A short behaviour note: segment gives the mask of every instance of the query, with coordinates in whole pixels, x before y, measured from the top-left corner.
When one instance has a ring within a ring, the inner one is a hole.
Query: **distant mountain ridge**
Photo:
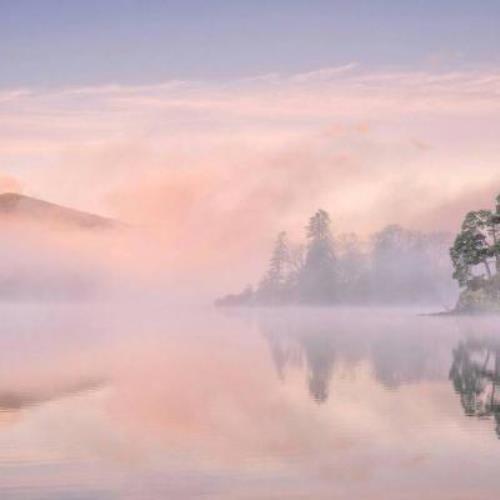
[[[44,223],[50,225],[55,225],[85,229],[111,229],[121,225],[115,220],[56,204],[32,197],[16,193],[7,192],[0,194],[0,218],[5,217],[16,217],[35,222]]]

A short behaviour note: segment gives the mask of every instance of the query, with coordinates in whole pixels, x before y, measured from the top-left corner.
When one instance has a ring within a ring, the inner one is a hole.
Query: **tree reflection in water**
[[[303,346],[307,363],[308,371],[308,384],[309,392],[314,400],[319,403],[325,402],[328,398],[330,381],[332,376],[335,354],[331,341],[328,337],[320,336],[312,336],[303,338]]]
[[[456,391],[460,396],[461,403],[466,415],[484,418],[494,417],[496,424],[495,432],[500,439],[500,341],[482,339],[484,340],[469,340],[460,342],[453,352],[453,361],[449,376]]]
[[[259,317],[259,326],[269,345],[273,362],[280,380],[284,380],[288,368],[298,368],[304,370],[309,394],[316,403],[323,403],[333,396],[332,381],[336,369],[355,377],[357,369],[362,366],[368,367],[371,376],[387,390],[398,390],[409,384],[417,384],[424,381],[447,380],[450,345],[443,335],[438,343],[435,337],[423,334],[425,329],[420,322],[412,323],[409,328],[406,321],[394,321],[383,316],[376,321],[358,321],[354,327],[351,316],[344,316],[340,313],[336,316],[318,313],[314,316],[304,313],[290,316],[266,314]]]
[[[329,398],[329,388],[333,372],[335,357],[334,338],[328,327],[315,325],[312,329],[310,324],[304,325],[290,323],[286,321],[275,321],[269,323],[265,322],[261,325],[264,335],[269,343],[273,360],[279,377],[282,381],[285,376],[285,367],[290,366],[300,367],[305,365],[307,372],[307,383],[310,396],[318,403],[324,403]]]

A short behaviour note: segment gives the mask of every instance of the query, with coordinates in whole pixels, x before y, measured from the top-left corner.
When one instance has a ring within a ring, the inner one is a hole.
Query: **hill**
[[[40,223],[51,226],[62,226],[70,228],[91,229],[110,229],[117,226],[118,222],[112,219],[81,211],[20,194],[14,193],[4,193],[0,195],[0,218],[10,218],[15,217],[23,220]]]

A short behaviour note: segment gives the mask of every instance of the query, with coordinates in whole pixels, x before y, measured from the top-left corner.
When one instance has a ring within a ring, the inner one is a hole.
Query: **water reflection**
[[[420,325],[416,328],[410,328],[415,325],[410,322],[403,323],[390,319],[383,318],[379,320],[347,317],[313,313],[303,313],[299,316],[288,316],[264,315],[259,318],[259,327],[268,343],[276,372],[280,380],[285,381],[287,371],[295,369],[303,370],[310,397],[318,403],[324,403],[330,398],[334,376],[339,363],[344,374],[355,375],[356,368],[364,363],[368,365],[375,380],[385,388],[394,390],[406,384],[414,384],[424,381],[446,379],[445,361],[449,355],[449,350],[436,339],[424,335]]]
[[[313,336],[305,339],[303,343],[308,370],[308,383],[309,391],[314,400],[320,403],[325,401],[328,397],[330,380],[333,372],[335,352],[332,343],[328,337],[320,336]]]
[[[469,339],[459,343],[453,351],[453,361],[450,371],[450,378],[456,391],[460,396],[460,400],[466,416],[474,416],[482,418],[494,417],[496,423],[495,432],[500,439],[500,342],[495,339]]]
[[[375,379],[388,389],[396,389],[407,384],[417,383],[422,381],[439,379],[441,372],[439,365],[440,357],[434,346],[430,343],[424,341],[417,335],[407,335],[408,332],[401,332],[401,335],[384,335],[379,339],[374,341],[371,351],[371,356]]]
[[[298,324],[287,324],[287,322],[269,323],[264,322],[262,326],[265,336],[268,340],[276,370],[280,379],[284,380],[287,366],[296,367],[301,367],[305,365],[308,389],[311,396],[317,403],[324,403],[329,397],[329,387],[334,367],[335,355],[335,350],[332,332],[327,328],[318,326],[311,328]]]
[[[500,486],[497,473],[500,449],[489,422],[465,417],[449,378],[451,364],[459,388],[481,400],[478,389],[496,380],[496,345],[469,354],[473,341],[463,341],[472,330],[476,336],[489,333],[494,326],[493,320],[419,317],[411,311],[346,310],[252,311],[244,317],[204,313],[173,316],[157,310],[124,313],[124,308],[90,314],[64,311],[64,321],[48,317],[45,323],[21,324],[16,310],[11,319],[12,331],[0,335],[0,404],[10,411],[0,416],[0,496],[1,500],[50,498],[211,499],[224,500],[269,498],[286,500],[365,498],[376,500],[440,500],[493,498]],[[106,390],[91,391],[93,377],[98,374],[107,381]],[[477,414],[496,414],[495,403]]]
[[[493,319],[467,319],[458,321],[418,320],[401,322],[394,318],[372,318],[368,321],[351,317],[343,318],[341,314],[327,316],[315,313],[289,317],[285,315],[264,315],[259,318],[259,327],[268,343],[277,375],[282,382],[286,382],[288,372],[295,370],[301,373],[311,399],[320,405],[331,399],[335,406],[335,384],[347,376],[353,379],[357,376],[359,367],[364,367],[376,383],[388,390],[395,391],[410,385],[414,386],[445,381],[449,376],[466,415],[482,418],[494,418],[496,423],[496,434],[500,439],[500,340],[493,337],[476,339],[473,332],[490,330]],[[449,336],[467,338],[458,342],[451,343]]]

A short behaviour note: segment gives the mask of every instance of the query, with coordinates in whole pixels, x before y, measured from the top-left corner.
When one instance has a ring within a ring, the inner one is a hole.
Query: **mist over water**
[[[3,244],[0,253],[1,334],[0,339],[0,498],[10,500],[41,499],[251,499],[360,498],[400,500],[468,498],[480,500],[496,491],[494,460],[500,458],[499,345],[498,318],[425,316],[454,304],[456,297],[448,257],[448,234],[415,232],[392,224],[363,240],[354,234],[327,233],[332,277],[315,308],[277,300],[222,308],[210,306],[218,291],[246,276],[255,279],[267,271],[265,258],[255,266],[246,261],[247,247],[238,249],[240,265],[231,276],[220,241],[220,260],[212,260],[215,245],[206,254],[194,245],[204,234],[187,237],[188,230],[179,231],[176,245],[161,226],[112,221],[101,227],[86,227],[67,220],[41,217],[38,208],[25,216],[0,216]],[[291,292],[300,291],[292,273],[311,266],[307,291],[315,292],[324,268],[305,254],[305,265],[287,269]],[[321,303],[325,296],[336,300]]]
[[[496,378],[492,354],[484,372],[485,353],[500,341],[497,318],[435,317],[417,315],[422,309],[370,308],[294,308],[217,311],[210,308],[169,308],[159,304],[122,303],[22,304],[3,305],[0,347],[0,497],[8,499],[35,498],[194,498],[378,498],[382,499],[453,498],[482,499],[497,492],[496,460],[500,457],[500,448],[496,432],[497,403],[482,405],[482,412],[471,412],[471,396],[489,400]],[[476,376],[472,392],[459,384],[471,382],[471,373]]]
[[[498,498],[500,489],[500,323],[492,311],[500,312],[500,85],[498,23],[500,2],[401,2],[197,0],[0,1],[0,482],[0,500],[481,500]]]
[[[0,229],[4,238],[0,251],[0,296],[6,301],[31,301],[126,300],[134,298],[143,302],[149,300],[187,305],[207,304],[229,292],[240,290],[243,283],[253,283],[257,289],[266,278],[269,256],[273,243],[255,264],[250,247],[239,250],[238,264],[229,257],[226,262],[225,240],[218,241],[218,249],[211,243],[204,244],[181,236],[174,242],[157,223],[133,225],[122,221],[110,221],[109,225],[84,227],[72,221],[62,221],[52,216],[41,216],[36,207],[25,215],[0,214]],[[334,254],[332,283],[335,303],[349,304],[408,305],[422,304],[443,309],[451,307],[456,300],[458,289],[451,277],[452,270],[448,253],[451,239],[450,233],[413,231],[391,224],[364,239],[352,232],[338,234],[333,220],[332,250]],[[297,238],[290,241],[284,279],[291,280],[288,296],[278,300],[272,297],[258,303],[288,304],[301,302],[291,281],[298,280],[307,263],[308,250],[303,240]],[[308,286],[312,295],[317,295],[322,303],[322,292],[314,275],[324,274],[323,268],[312,272],[314,278]],[[70,209],[57,207],[63,214]],[[202,255],[205,248],[211,255]],[[85,213],[83,217],[97,217]],[[22,201],[32,202],[29,197]],[[218,257],[212,256],[217,249]]]

